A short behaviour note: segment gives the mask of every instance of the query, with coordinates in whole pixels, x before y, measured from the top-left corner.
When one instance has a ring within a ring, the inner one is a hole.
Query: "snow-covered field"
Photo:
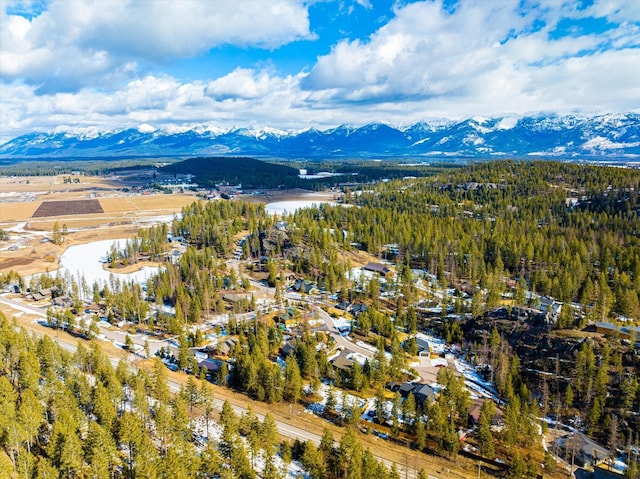
[[[61,275],[65,276],[68,274],[76,280],[83,277],[89,286],[96,282],[102,285],[108,283],[112,275],[123,280],[144,283],[149,278],[158,272],[158,267],[146,266],[135,272],[129,273],[116,273],[103,269],[103,264],[101,261],[109,252],[111,247],[114,242],[118,243],[119,247],[124,247],[127,239],[121,239],[117,240],[103,240],[80,245],[71,246],[61,255],[60,262],[60,268],[56,271]],[[55,271],[50,274],[56,274]]]
[[[285,201],[268,203],[265,207],[266,212],[272,215],[281,215],[293,213],[299,209],[306,208],[323,204],[337,205],[337,203],[329,201],[307,200],[296,200],[294,201]]]

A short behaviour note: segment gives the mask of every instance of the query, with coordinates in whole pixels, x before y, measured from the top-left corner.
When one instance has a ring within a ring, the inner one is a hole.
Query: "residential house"
[[[610,336],[614,336],[618,337],[622,339],[630,340],[634,335],[636,341],[640,341],[640,327],[630,326],[620,326],[607,322],[597,322],[595,326],[598,333],[604,334]]]
[[[21,288],[18,282],[11,282],[3,287],[3,291],[9,293],[19,293],[21,292]]]
[[[287,221],[277,221],[274,226],[277,230],[282,231],[287,231],[289,226]]]
[[[204,368],[206,369],[208,374],[214,374],[218,372],[221,368],[223,361],[218,359],[211,358],[207,358],[198,362],[198,365],[201,369]]]
[[[404,382],[406,383],[401,384],[397,390],[403,398],[407,398],[413,391],[416,387],[416,383],[408,382]]]
[[[349,311],[352,315],[356,316],[366,311],[367,310],[367,306],[366,305],[361,303],[356,303],[358,304],[352,304],[350,309]]]
[[[237,342],[237,340],[232,338],[229,338],[222,342],[219,342],[216,348],[219,354],[225,355],[228,356],[233,350]]]
[[[223,295],[223,300],[224,300],[232,304],[242,303],[247,302],[251,300],[252,294],[248,293],[227,293]]]
[[[377,273],[384,277],[388,276],[392,273],[391,269],[387,266],[383,264],[374,262],[369,262],[364,267],[365,270]]]
[[[53,298],[52,303],[55,306],[62,308],[70,308],[73,304],[73,300],[70,298],[66,296],[63,296],[59,297]]]
[[[309,294],[316,293],[319,291],[314,284],[305,281],[301,279],[296,279],[292,287],[293,290],[300,293]]]
[[[557,319],[561,311],[562,307],[562,303],[557,301],[550,297],[544,296],[539,298],[539,311],[546,315],[546,323],[554,323]]]
[[[602,462],[610,455],[609,450],[598,444],[583,434],[577,432],[557,439],[555,443],[558,447],[560,451],[559,455],[569,463],[582,467],[593,467]]]
[[[292,343],[287,341],[288,342],[285,342],[283,346],[280,348],[281,356],[285,358],[292,354],[295,354],[295,347]]]
[[[593,479],[625,479],[625,474],[620,470],[608,464],[604,463],[597,465],[594,469]]]
[[[350,370],[353,364],[353,360],[351,358],[353,352],[347,349],[345,349],[335,358],[331,362],[335,368],[341,371],[345,371]]]
[[[426,356],[428,357],[430,353],[430,346],[427,340],[416,335],[415,340],[419,356]]]
[[[430,386],[426,384],[417,384],[412,391],[415,397],[416,403],[421,404],[425,404],[428,400],[431,404],[435,399],[435,393],[434,389]]]

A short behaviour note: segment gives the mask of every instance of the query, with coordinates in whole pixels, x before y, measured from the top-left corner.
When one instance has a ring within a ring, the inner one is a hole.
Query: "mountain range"
[[[192,127],[166,127],[157,129],[145,124],[136,128],[102,131],[96,128],[71,129],[52,132],[35,132],[20,136],[0,145],[0,158],[8,159],[41,158],[100,158],[134,156],[233,156],[246,155],[277,158],[327,158],[370,157],[441,158],[445,157],[502,158],[633,159],[640,158],[640,115],[635,113],[591,116],[569,115],[545,115],[489,118],[475,117],[460,121],[439,120],[422,122],[401,127],[380,123],[372,123],[361,126],[342,125],[328,130],[309,129],[294,131],[285,131],[272,128],[240,128],[222,129],[205,124]]]

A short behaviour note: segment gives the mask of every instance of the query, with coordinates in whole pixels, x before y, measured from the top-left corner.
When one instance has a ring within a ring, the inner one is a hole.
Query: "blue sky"
[[[640,112],[640,0],[436,0],[414,1],[338,0],[334,1],[242,0],[0,0],[0,142],[30,131],[65,129],[112,129],[150,125],[155,128],[182,129],[200,125],[213,129],[252,125],[283,129],[328,128],[344,123],[361,124],[377,121],[400,125],[433,118],[460,119],[473,116],[518,116],[533,112],[578,113]]]

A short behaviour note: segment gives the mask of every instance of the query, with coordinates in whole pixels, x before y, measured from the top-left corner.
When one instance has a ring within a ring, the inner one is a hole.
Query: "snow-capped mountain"
[[[461,121],[437,120],[400,127],[396,127],[381,123],[372,123],[361,126],[343,125],[327,130],[314,129],[287,131],[270,128],[247,127],[223,129],[207,124],[188,128],[172,126],[157,129],[147,124],[128,129],[103,131],[93,128],[27,134],[16,138],[0,146],[0,158],[33,158],[151,156],[244,155],[285,158],[379,157],[467,157],[490,158],[512,157],[587,158],[640,158],[640,115],[633,113],[594,116],[569,116],[543,115],[519,117],[512,116],[495,118],[474,117]]]

